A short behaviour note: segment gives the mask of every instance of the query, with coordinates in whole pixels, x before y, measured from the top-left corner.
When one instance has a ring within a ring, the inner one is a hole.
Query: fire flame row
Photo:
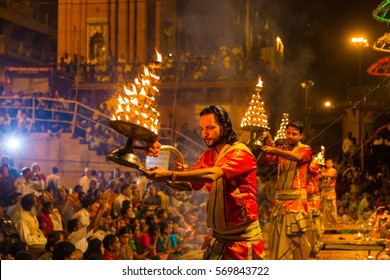
[[[253,94],[249,107],[243,118],[241,122],[241,128],[246,129],[253,130],[253,127],[257,127],[260,129],[269,130],[268,121],[268,117],[265,113],[263,97],[259,96],[263,86],[263,82],[259,76],[258,84],[256,86],[256,93]]]
[[[143,66],[143,73],[139,73],[137,78],[135,78],[134,82],[128,86],[124,85],[123,90],[118,90],[117,106],[116,111],[112,114],[111,120],[114,120],[130,122],[142,126],[156,134],[157,134],[160,126],[160,115],[156,108],[157,108],[157,103],[154,97],[159,95],[159,91],[156,86],[160,81],[160,77],[158,73],[162,68],[162,56],[156,49],[156,54],[157,60],[153,61],[147,66]]]

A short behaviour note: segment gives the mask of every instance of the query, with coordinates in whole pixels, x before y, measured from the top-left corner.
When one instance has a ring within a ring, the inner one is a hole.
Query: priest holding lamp
[[[207,211],[207,224],[211,231],[210,235],[206,237],[203,247],[203,259],[219,260],[238,259],[246,260],[255,259],[264,259],[264,244],[261,230],[258,220],[258,212],[256,184],[256,159],[246,145],[238,142],[237,134],[232,130],[232,124],[227,112],[221,107],[216,105],[204,108],[200,114],[200,129],[205,142],[208,148],[199,158],[192,168],[188,169],[187,165],[176,162],[174,171],[154,167],[145,173],[148,178],[155,181],[190,181],[194,190],[199,190],[204,187],[209,191],[209,197]],[[152,147],[149,152],[156,154],[156,147]]]

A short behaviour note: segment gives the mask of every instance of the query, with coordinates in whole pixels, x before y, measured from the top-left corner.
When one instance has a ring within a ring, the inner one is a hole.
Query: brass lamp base
[[[259,139],[259,134],[264,132],[264,130],[262,131],[256,131],[258,132],[251,131],[251,137],[249,141],[246,144],[250,149],[252,153],[256,158],[259,156],[263,146],[263,142]]]
[[[120,148],[113,151],[107,156],[107,159],[121,165],[136,169],[142,172],[143,173],[147,172],[146,171],[141,163],[140,158],[134,153],[125,147],[124,148]]]
[[[149,142],[153,142],[157,139],[157,135],[151,131],[139,125],[133,123],[122,121],[109,121],[109,125],[116,131],[121,134],[128,137],[125,147],[116,149],[110,153],[107,157],[109,160],[119,164],[125,166],[136,169],[144,173],[146,172],[143,165],[142,165],[139,157],[134,153],[133,148],[133,139],[135,138],[143,140]]]
[[[125,147],[116,149],[110,153],[107,157],[109,160],[121,165],[136,169],[144,173],[147,171],[142,164],[139,157],[134,153],[133,148],[140,149],[145,149],[145,147],[133,147],[133,141],[134,135],[131,134],[126,130],[126,136],[129,136]],[[150,141],[154,139],[152,133],[146,132],[144,128],[134,124],[122,122],[118,124],[118,121],[110,122],[110,126],[118,132],[123,134],[125,129],[131,129],[135,134],[138,137],[145,141]],[[191,183],[183,181],[174,181],[176,182],[167,181],[166,184],[171,187],[181,191],[191,191],[192,187]],[[160,149],[162,151],[167,151],[171,152],[176,156],[177,160],[184,164],[184,160],[181,154],[175,147],[167,145],[162,145]]]
[[[110,128],[112,128],[119,133],[129,138],[142,140],[149,143],[152,143],[156,141],[158,137],[158,135],[154,133],[150,130],[142,126],[129,122],[117,120],[113,120],[109,121]]]

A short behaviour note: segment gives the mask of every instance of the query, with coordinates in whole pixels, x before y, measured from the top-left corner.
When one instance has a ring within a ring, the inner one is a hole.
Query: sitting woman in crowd
[[[84,252],[83,257],[84,260],[103,260],[104,253],[105,249],[104,248],[103,243],[100,239],[94,238],[93,238],[88,241],[88,246],[86,251]]]

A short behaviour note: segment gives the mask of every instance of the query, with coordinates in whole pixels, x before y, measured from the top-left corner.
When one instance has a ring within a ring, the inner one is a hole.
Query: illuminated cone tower
[[[255,92],[252,96],[249,106],[241,122],[241,126],[243,130],[249,131],[251,133],[251,137],[247,144],[248,148],[249,146],[256,157],[263,145],[260,138],[264,137],[264,132],[269,131],[268,121],[268,117],[265,110],[264,101],[260,94],[263,88],[263,82],[260,77],[256,86]]]
[[[278,131],[275,137],[275,141],[277,141],[284,144],[284,142],[286,139],[286,129],[287,125],[289,122],[289,114],[287,113],[283,113],[283,115],[281,123]]]
[[[242,129],[253,132],[260,132],[264,131],[269,130],[268,123],[268,117],[265,113],[264,103],[263,99],[260,94],[263,88],[263,83],[260,77],[258,83],[256,86],[256,90],[252,97],[249,107],[242,120],[241,125]]]

